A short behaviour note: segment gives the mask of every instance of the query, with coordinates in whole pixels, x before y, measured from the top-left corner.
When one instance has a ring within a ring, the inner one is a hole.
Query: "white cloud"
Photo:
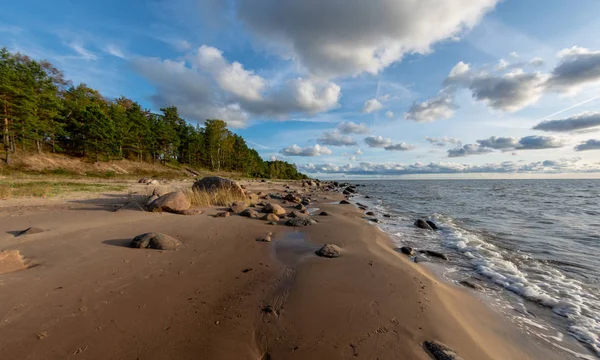
[[[361,155],[364,153],[359,149],[358,149],[353,153],[356,155]]]
[[[465,144],[464,146],[448,150],[448,157],[463,157],[473,155],[477,155],[486,154],[494,151],[488,148],[484,147],[477,144]]]
[[[337,131],[325,131],[317,140],[318,143],[323,145],[338,146],[356,146],[357,142],[350,136],[344,135]]]
[[[515,149],[519,144],[519,139],[514,137],[501,137],[493,136],[489,138],[481,140],[477,140],[477,143],[481,146],[486,148],[499,149]]]
[[[584,112],[565,119],[549,120],[541,122],[532,128],[535,130],[539,130],[553,132],[568,132],[598,127],[600,126],[600,112]]]
[[[105,47],[104,51],[109,54],[116,57],[120,58],[125,59],[125,56],[122,50],[115,45],[114,44],[110,44]]]
[[[399,142],[401,143],[393,144],[389,145],[384,147],[385,150],[392,151],[406,151],[414,149],[414,146],[408,144],[404,142]]]
[[[535,57],[531,59],[528,64],[535,67],[539,67],[543,66],[544,62],[545,61],[541,58],[539,57]]]
[[[303,148],[299,147],[299,146],[295,144],[287,148],[285,148],[280,151],[283,155],[288,156],[306,156],[308,157],[325,155],[329,155],[333,152],[326,147],[318,145],[310,146]]]
[[[565,146],[564,142],[560,139],[554,137],[548,136],[528,136],[520,139],[516,150],[529,150],[546,149],[559,148]]]
[[[426,142],[427,141],[433,145],[438,147],[442,147],[450,145],[458,146],[462,146],[462,141],[457,138],[443,137],[439,138],[425,137]]]
[[[590,139],[578,145],[573,149],[576,151],[599,150],[600,150],[600,140]]]
[[[518,58],[521,56],[516,52],[511,52],[509,55],[514,58]]]
[[[454,90],[449,88],[448,88],[441,91],[436,97],[419,103],[413,103],[404,115],[404,119],[419,122],[429,122],[441,119],[446,119],[451,118],[458,106],[454,102]]]
[[[376,99],[371,99],[366,101],[365,102],[361,112],[365,113],[369,113],[376,112],[382,109],[383,105]]]
[[[342,122],[338,124],[337,129],[343,134],[366,134],[370,132],[369,128],[363,123],[357,124],[353,122]]]
[[[600,51],[594,51],[581,47],[574,46],[574,47],[562,50],[558,54],[561,61],[557,67],[553,70],[550,78],[547,83],[548,89],[563,93],[575,93],[579,91],[582,86],[600,81]]]
[[[96,60],[97,56],[93,53],[85,48],[82,43],[78,42],[72,42],[67,45],[74,51],[83,59],[86,60]]]
[[[392,140],[388,138],[384,138],[381,136],[370,136],[364,139],[365,143],[366,142],[369,147],[384,148],[384,147],[392,145]]]
[[[386,117],[388,118],[392,118],[394,117],[394,113],[392,111],[388,110],[385,114]]]
[[[241,0],[237,9],[237,15],[259,38],[267,49],[278,49],[279,53],[289,58],[295,58],[312,73],[322,76],[338,76],[355,75],[364,72],[375,74],[391,64],[400,60],[404,54],[411,53],[430,53],[432,45],[440,41],[453,38],[465,30],[474,27],[486,13],[495,7],[497,0],[460,0],[440,2],[436,0],[404,1],[374,0],[367,2],[360,0],[321,2],[298,0],[261,0]]]

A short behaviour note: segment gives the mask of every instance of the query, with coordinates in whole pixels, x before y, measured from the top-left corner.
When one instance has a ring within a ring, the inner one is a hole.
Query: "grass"
[[[198,191],[190,189],[183,190],[193,206],[198,206],[202,207],[211,206],[230,206],[237,201],[242,201],[249,202],[250,200],[241,195],[237,192],[230,189],[219,189],[212,191]]]
[[[38,197],[45,198],[52,197],[67,193],[76,192],[92,192],[115,191],[120,191],[124,190],[128,187],[124,185],[104,184],[84,183],[61,181],[52,182],[46,181],[26,181],[22,182],[8,181],[0,181],[0,199],[31,197]]]

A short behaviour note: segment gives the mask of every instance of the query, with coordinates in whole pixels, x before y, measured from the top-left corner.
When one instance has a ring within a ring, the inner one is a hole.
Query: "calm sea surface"
[[[450,281],[468,280],[484,286],[483,296],[528,332],[573,356],[583,358],[600,357],[600,180],[386,180],[382,181],[358,181],[361,195],[356,200],[372,205],[380,214],[391,214],[391,218],[380,217],[383,221],[379,226],[391,235],[399,246],[408,245],[418,249],[440,250],[449,255],[451,261],[441,262],[421,256],[416,259],[438,264],[444,276]],[[440,225],[440,231],[434,232],[418,229],[412,224],[418,217],[430,219]]]

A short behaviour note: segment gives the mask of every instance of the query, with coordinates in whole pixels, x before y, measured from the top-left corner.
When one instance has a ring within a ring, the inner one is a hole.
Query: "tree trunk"
[[[3,143],[6,155],[5,161],[7,165],[11,163],[11,146],[10,141],[9,126],[8,111],[6,103],[4,103],[4,120],[3,139]]]

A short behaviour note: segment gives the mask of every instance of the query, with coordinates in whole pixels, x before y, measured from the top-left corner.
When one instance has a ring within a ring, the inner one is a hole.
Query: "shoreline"
[[[149,213],[131,210],[112,212],[100,201],[88,199],[81,203],[27,207],[22,205],[17,213],[6,207],[0,208],[0,250],[18,249],[24,257],[37,266],[0,275],[0,354],[14,354],[14,358],[58,359],[67,358],[108,359],[149,358],[272,359],[399,358],[430,359],[423,347],[423,341],[440,340],[465,359],[556,359],[564,357],[521,333],[512,323],[496,314],[472,294],[438,279],[431,271],[410,261],[395,250],[391,237],[363,218],[362,212],[353,205],[334,204],[344,198],[341,194],[318,190],[309,195],[315,200],[310,206],[328,212],[329,216],[314,216],[318,224],[302,228],[291,228],[237,216],[222,219],[210,217],[223,208],[206,208],[203,215],[189,216]],[[185,245],[175,252],[125,248],[132,237],[148,231],[159,231],[180,239]],[[282,192],[284,184],[300,191],[299,183],[244,182],[251,191]],[[340,258],[329,259],[314,256],[313,248],[326,243],[336,244],[342,249]],[[38,225],[47,231],[21,238],[6,233]],[[273,243],[255,242],[267,231],[273,232]],[[289,234],[300,234],[290,241]]]

